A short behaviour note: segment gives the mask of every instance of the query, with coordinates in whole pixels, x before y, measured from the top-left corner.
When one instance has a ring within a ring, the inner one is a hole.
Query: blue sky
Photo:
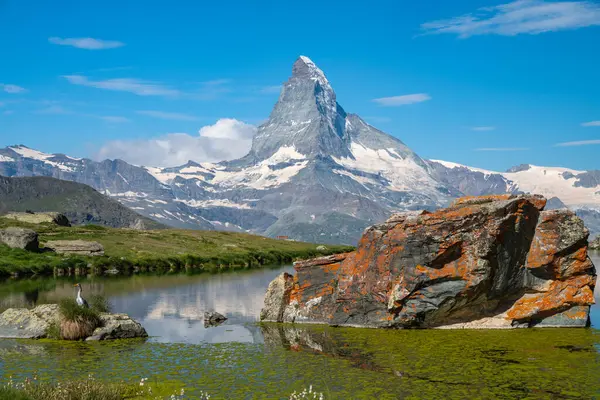
[[[275,1],[183,2],[145,1],[54,1],[0,0],[0,146],[20,143],[47,152],[61,152],[75,156],[127,157],[128,151],[139,151],[130,161],[148,164],[168,164],[188,157],[193,147],[197,161],[214,160],[215,155],[201,147],[212,137],[242,133],[246,140],[251,127],[267,118],[278,96],[277,87],[289,77],[294,60],[301,54],[308,56],[325,72],[345,110],[359,114],[375,126],[403,140],[422,157],[447,160],[498,171],[522,163],[599,170],[600,132],[600,3],[596,1],[472,1],[321,1],[287,2]],[[169,157],[145,149],[168,145]],[[189,146],[204,126],[204,140]],[[180,140],[172,142],[174,132]]]

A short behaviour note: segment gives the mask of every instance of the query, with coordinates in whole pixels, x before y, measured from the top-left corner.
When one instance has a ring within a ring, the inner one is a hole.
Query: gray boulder
[[[92,241],[76,240],[56,240],[54,241],[49,241],[45,243],[45,247],[51,249],[57,253],[62,254],[70,254],[92,256],[99,256],[104,255],[104,247],[100,243]]]
[[[38,339],[46,337],[47,330],[52,323],[58,320],[60,314],[58,305],[53,304],[38,306],[31,310],[24,308],[9,308],[0,315],[0,338]]]
[[[216,326],[220,325],[221,324],[228,319],[228,318],[217,312],[212,311],[210,312],[205,312],[204,315],[204,323],[205,327]]]
[[[8,227],[8,228],[0,230],[0,242],[3,243],[12,248],[18,248],[30,251],[37,251],[39,247],[38,233],[30,229],[15,227]]]
[[[596,250],[600,250],[600,235],[593,240],[589,242],[589,249]]]
[[[85,340],[90,341],[109,340],[116,339],[141,338],[148,336],[147,332],[142,326],[142,325],[125,314],[102,314],[100,318],[102,322],[102,326],[95,329],[92,335]]]

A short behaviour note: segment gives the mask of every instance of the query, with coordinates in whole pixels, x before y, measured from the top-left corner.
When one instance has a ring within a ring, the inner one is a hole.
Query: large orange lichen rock
[[[594,301],[595,268],[587,255],[588,232],[580,218],[568,210],[543,211],[546,201],[543,197],[528,195],[498,195],[457,199],[449,208],[431,212],[413,212],[396,214],[387,221],[366,230],[355,252],[295,263],[296,274],[281,276],[270,285],[261,319],[282,322],[310,322],[349,326],[408,328],[501,328],[543,326],[587,326],[590,306]]]

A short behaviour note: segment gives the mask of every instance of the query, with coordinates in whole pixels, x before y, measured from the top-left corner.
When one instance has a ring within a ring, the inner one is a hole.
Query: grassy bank
[[[105,247],[105,256],[99,257],[65,256],[50,252],[35,253],[0,245],[0,276],[85,274],[90,273],[100,274],[106,271],[115,269],[121,273],[146,272],[214,272],[243,268],[254,268],[266,265],[286,263],[301,259],[353,250],[348,246],[333,246],[327,245],[325,250],[319,251],[316,244],[271,239],[254,235],[228,232],[181,230],[174,229],[143,231],[128,229],[117,229],[91,225],[74,227],[61,227],[50,224],[33,225],[0,218],[0,228],[11,226],[19,226],[37,230],[42,247],[47,240],[87,240],[100,242]]]

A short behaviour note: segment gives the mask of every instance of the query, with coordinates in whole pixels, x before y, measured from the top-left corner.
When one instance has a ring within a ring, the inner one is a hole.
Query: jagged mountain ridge
[[[309,58],[301,56],[293,65],[291,77],[283,86],[278,100],[268,120],[258,128],[249,154],[240,159],[216,164],[190,162],[179,167],[161,168],[134,166],[120,160],[95,161],[41,153],[23,146],[13,146],[0,150],[0,175],[15,176],[48,176],[85,183],[114,198],[137,212],[166,224],[186,228],[248,231],[273,236],[283,235],[300,240],[354,244],[366,226],[385,220],[394,211],[418,209],[433,209],[446,205],[455,197],[464,195],[529,191],[516,177],[520,172],[502,174],[440,161],[423,160],[401,141],[369,125],[357,115],[346,112],[338,103],[335,93],[325,75]],[[592,184],[598,175],[587,173],[580,181]],[[569,207],[576,198],[564,200]]]

